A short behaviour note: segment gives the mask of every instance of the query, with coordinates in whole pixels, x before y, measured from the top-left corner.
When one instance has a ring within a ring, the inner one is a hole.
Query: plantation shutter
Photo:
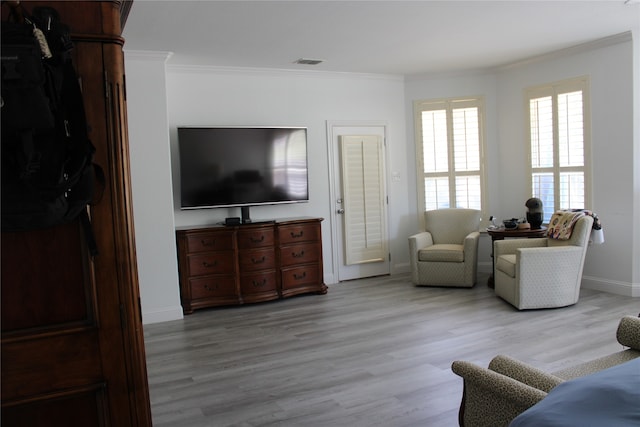
[[[482,210],[482,144],[479,99],[471,100],[456,100],[425,102],[418,104],[420,141],[418,150],[421,154],[424,192],[424,209],[429,210],[452,207],[472,208]]]
[[[544,221],[548,222],[555,211],[559,209],[583,209],[587,206],[586,149],[584,87],[584,80],[575,81],[528,90],[530,160],[532,196],[542,199],[544,212]]]
[[[345,264],[350,265],[382,261],[388,252],[386,248],[385,213],[384,207],[385,199],[384,193],[383,142],[379,135],[366,135],[364,136],[341,136],[342,179],[343,185],[344,211],[345,252]]]

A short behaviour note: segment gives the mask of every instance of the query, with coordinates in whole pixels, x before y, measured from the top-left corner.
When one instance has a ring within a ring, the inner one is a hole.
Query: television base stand
[[[242,206],[241,209],[241,222],[244,224],[252,223],[250,216],[250,207],[248,206]]]

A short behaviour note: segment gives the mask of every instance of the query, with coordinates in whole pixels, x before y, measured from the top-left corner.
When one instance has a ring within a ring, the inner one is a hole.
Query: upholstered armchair
[[[444,286],[471,287],[476,283],[477,273],[477,258],[479,237],[480,211],[472,209],[454,208],[427,211],[424,213],[425,221],[425,231],[409,237],[410,260],[412,273],[412,281],[415,285],[432,286]]]
[[[520,310],[529,309],[562,307],[572,305],[578,301],[585,258],[594,217],[583,215],[573,224],[570,236],[567,240],[558,240],[551,237],[494,241],[494,268],[495,294]]]
[[[467,361],[453,361],[452,366],[452,371],[464,379],[463,395],[459,413],[459,426],[464,427],[507,427],[514,418],[546,397],[549,391],[562,382],[562,379],[525,363],[504,355],[498,355],[490,361],[488,368],[484,368]]]
[[[616,334],[617,342],[623,346],[622,350],[551,373],[546,372],[523,362],[504,355],[498,355],[490,361],[488,369],[467,361],[454,361],[451,366],[452,372],[463,378],[463,390],[459,416],[459,426],[464,427],[507,427],[515,417],[545,398],[549,392],[561,383],[620,365],[640,357],[640,318],[633,316],[624,316],[619,323]]]

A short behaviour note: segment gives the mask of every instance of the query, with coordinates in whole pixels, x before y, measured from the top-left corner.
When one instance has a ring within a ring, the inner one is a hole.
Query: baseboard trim
[[[391,275],[402,274],[410,273],[411,272],[410,263],[406,262],[408,263],[398,263],[394,264],[392,268]]]
[[[176,307],[168,307],[151,311],[143,311],[142,315],[143,325],[148,324],[158,323],[175,320],[179,320],[183,319],[183,311],[181,305]]]
[[[582,287],[588,289],[611,293],[613,294],[634,297],[640,297],[640,284],[635,284],[627,282],[616,281],[600,278],[589,276],[583,276],[582,281]]]

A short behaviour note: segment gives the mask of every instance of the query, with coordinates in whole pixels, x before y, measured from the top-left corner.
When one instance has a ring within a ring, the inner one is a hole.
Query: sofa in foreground
[[[492,359],[487,369],[465,361],[453,361],[452,371],[464,379],[463,393],[459,416],[460,427],[493,427],[508,426],[516,417],[547,397],[550,392],[562,383],[626,363],[640,357],[640,317],[624,316],[619,323],[616,334],[617,341],[627,349],[553,373],[549,373],[507,356],[499,355]]]

